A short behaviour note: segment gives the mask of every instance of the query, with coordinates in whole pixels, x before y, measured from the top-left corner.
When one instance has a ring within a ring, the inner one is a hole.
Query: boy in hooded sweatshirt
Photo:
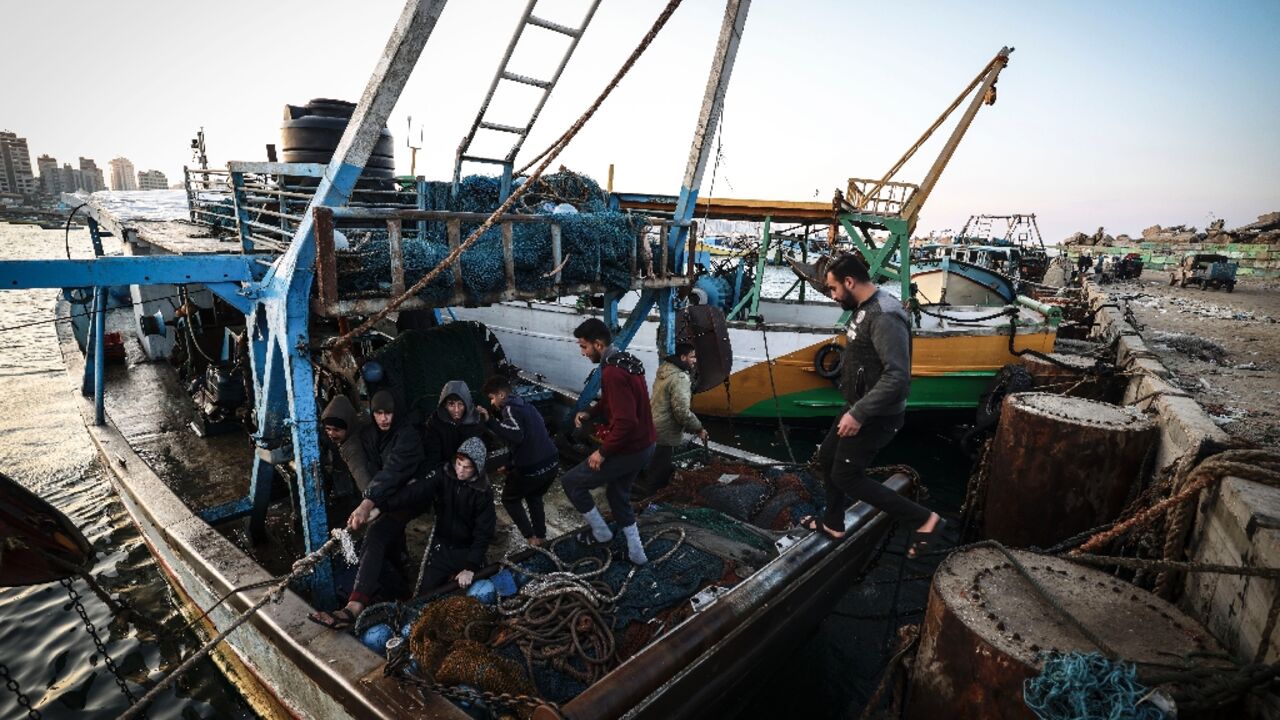
[[[484,429],[473,403],[471,394],[465,381],[454,380],[446,383],[442,388],[437,409],[430,416],[425,424],[423,438],[426,466],[432,468],[451,461],[464,440],[481,435]]]
[[[388,390],[380,390],[371,398],[370,408],[373,421],[360,429],[359,438],[365,455],[370,481],[364,492],[364,498],[348,518],[347,527],[356,531],[368,524],[355,583],[346,606],[332,613],[319,612],[308,615],[312,620],[333,629],[344,629],[350,626],[373,598],[388,552],[402,539],[405,526],[413,516],[405,512],[386,512],[382,506],[386,498],[396,492],[424,470],[421,440],[412,426],[396,408],[394,396]],[[375,519],[371,517],[375,507],[381,511]]]
[[[495,536],[496,516],[492,491],[485,472],[487,448],[481,439],[473,437],[463,441],[451,461],[445,463],[386,498],[383,507],[392,512],[406,512],[415,517],[430,510],[435,511],[435,522],[426,569],[419,587],[414,589],[414,594],[434,590],[450,580],[465,589],[472,583],[475,573],[485,565],[487,548]]]
[[[347,396],[340,394],[332,399],[325,408],[321,420],[323,431],[320,438],[322,466],[325,470],[326,494],[332,519],[340,516],[341,521],[336,525],[331,521],[332,526],[341,526],[362,497],[371,479],[360,436],[363,427],[355,407]]]
[[[559,471],[558,451],[541,416],[535,408],[514,392],[509,380],[502,376],[494,376],[485,381],[482,391],[496,410],[497,416],[490,418],[484,408],[476,408],[486,422],[487,429],[510,446],[511,456],[501,499],[509,515],[529,544],[539,546],[545,543],[547,533],[543,497],[554,481]]]

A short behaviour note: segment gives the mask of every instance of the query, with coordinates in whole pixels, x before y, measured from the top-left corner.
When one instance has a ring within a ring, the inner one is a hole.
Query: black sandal
[[[834,541],[839,541],[844,539],[846,532],[836,537],[831,529],[826,526],[817,516],[809,515],[804,517],[799,521],[798,526],[805,529],[816,532],[820,532],[826,539]]]
[[[931,548],[940,545],[941,541],[941,534],[948,521],[941,517],[939,519],[932,530],[926,533],[914,532],[918,539],[911,543],[907,550],[907,557],[911,559],[918,559],[923,555]]]
[[[327,620],[323,619],[320,612],[313,612],[308,615],[308,619],[329,629],[337,631],[343,631],[352,627],[357,620],[357,616],[345,607],[343,607],[331,613],[325,613],[331,619]]]

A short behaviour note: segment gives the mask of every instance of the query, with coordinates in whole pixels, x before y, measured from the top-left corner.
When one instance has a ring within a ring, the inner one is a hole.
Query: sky
[[[880,177],[1004,44],[1017,48],[999,81],[999,102],[981,110],[922,212],[917,234],[960,228],[971,213],[1035,213],[1046,241],[1056,242],[1079,230],[1136,235],[1151,224],[1204,226],[1217,216],[1234,228],[1280,206],[1280,0],[1099,2],[1095,0],[1016,2],[757,0],[752,4],[727,96],[720,135],[721,161],[705,173],[702,195],[825,201],[851,177]],[[283,107],[319,96],[358,100],[403,4],[392,1],[283,0],[200,3],[145,0],[5,2],[5,70],[0,73],[0,127],[27,136],[33,159],[46,153],[72,165],[81,154],[103,166],[122,154],[140,169],[160,169],[174,182],[190,159],[189,139],[203,126],[212,163],[265,159],[264,144],[278,142]],[[647,53],[561,157],[562,164],[603,181],[610,163],[616,165],[615,190],[675,194],[680,186],[724,6],[719,0],[686,0]],[[526,0],[455,0],[448,4],[389,122],[397,143],[397,172],[410,171],[407,123],[412,116],[418,175],[450,178],[455,150],[480,106]],[[519,157],[530,158],[557,137],[597,95],[666,4],[660,0],[604,0]],[[534,28],[521,43],[509,69],[525,76],[546,77],[560,56],[562,37]],[[540,0],[536,15],[576,26],[589,0]],[[496,97],[491,121],[516,124],[528,94],[521,88]],[[921,181],[951,127],[949,123],[898,177]]]

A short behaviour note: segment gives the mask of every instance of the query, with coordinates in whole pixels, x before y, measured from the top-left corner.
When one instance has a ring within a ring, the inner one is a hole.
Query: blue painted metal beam
[[[106,257],[78,260],[14,260],[0,261],[0,289],[16,289],[196,283],[228,283],[252,281],[255,275],[253,258],[239,255],[211,255],[207,256],[168,256]]]
[[[750,5],[750,0],[728,0],[702,104],[691,145],[689,158],[673,215],[677,223],[670,229],[669,240],[670,257],[676,267],[682,267],[688,232],[687,224],[693,217],[697,198],[710,151],[715,128],[719,120]]]

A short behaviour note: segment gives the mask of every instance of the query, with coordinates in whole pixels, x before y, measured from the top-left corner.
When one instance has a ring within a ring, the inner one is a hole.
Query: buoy
[[[938,568],[931,585],[904,716],[909,720],[948,718],[956,720],[1032,720],[1036,717],[1023,700],[1023,682],[1041,673],[1043,652],[1100,651],[1051,606],[1044,601],[1001,552],[992,548],[976,548],[951,554]],[[1138,665],[1139,680],[1150,663],[1168,664],[1193,653],[1223,653],[1217,641],[1200,625],[1170,603],[1106,573],[1056,558],[1020,551],[1011,551],[1042,588],[1119,656]]]
[[[1031,391],[1006,398],[990,450],[981,536],[1012,546],[1048,548],[1076,534],[1114,520],[1140,484],[1145,462],[1159,435],[1155,423],[1137,409],[1085,399]]]

